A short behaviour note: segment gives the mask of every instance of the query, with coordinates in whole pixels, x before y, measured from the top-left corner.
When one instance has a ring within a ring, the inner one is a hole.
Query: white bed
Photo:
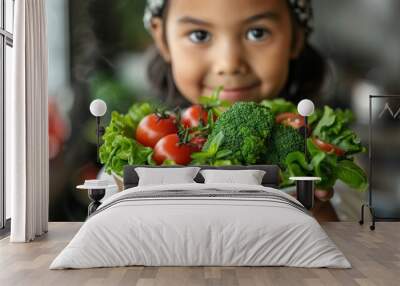
[[[327,235],[315,219],[292,197],[276,189],[259,185],[229,184],[206,184],[192,183],[157,186],[137,186],[116,194],[106,199],[95,214],[88,218],[79,231],[68,245],[50,265],[50,269],[108,267],[135,265],[156,266],[277,266],[351,268],[350,263]]]

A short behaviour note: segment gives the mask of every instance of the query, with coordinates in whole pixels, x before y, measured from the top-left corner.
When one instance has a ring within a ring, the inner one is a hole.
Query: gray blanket
[[[287,199],[286,197],[264,191],[256,190],[252,190],[228,191],[224,190],[224,191],[213,189],[205,189],[201,190],[174,190],[152,191],[145,191],[131,192],[124,195],[115,200],[104,205],[90,215],[89,218],[111,207],[123,202],[132,201],[140,201],[158,199],[170,199],[179,200],[202,199],[208,200],[213,198],[218,199],[223,198],[236,199],[240,200],[245,199],[249,200],[253,199],[276,202],[291,206],[307,214],[309,213],[304,206],[294,201]]]

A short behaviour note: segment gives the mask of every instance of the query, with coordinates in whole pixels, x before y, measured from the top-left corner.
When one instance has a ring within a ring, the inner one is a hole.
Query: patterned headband
[[[292,10],[297,20],[300,24],[306,28],[306,33],[309,34],[313,29],[313,13],[311,0],[288,0],[288,3]],[[149,30],[151,18],[156,17],[161,17],[164,8],[165,0],[147,0],[147,4],[145,9],[144,20],[143,18],[145,27]]]

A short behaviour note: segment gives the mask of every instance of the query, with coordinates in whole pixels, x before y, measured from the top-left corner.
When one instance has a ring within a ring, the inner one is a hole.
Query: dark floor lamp
[[[90,205],[88,207],[88,217],[99,207],[101,203],[100,201],[105,195],[107,187],[111,186],[107,180],[99,180],[85,180],[85,184],[77,186],[77,189],[84,190],[88,190],[88,195],[91,201]],[[99,159],[100,137],[104,134],[105,128],[100,125],[101,117],[107,112],[107,105],[103,100],[97,99],[92,101],[89,108],[92,115],[96,117],[96,121],[97,129],[96,127],[97,143],[97,160],[99,163]]]
[[[90,107],[90,111],[92,115],[96,117],[96,123],[97,129],[96,127],[97,141],[97,162],[100,162],[99,155],[100,142],[100,138],[103,134],[104,136],[105,129],[104,127],[100,125],[101,119],[101,117],[105,114],[107,110],[107,106],[105,102],[104,101],[100,99],[96,99],[91,102]]]
[[[307,145],[308,131],[307,127],[308,123],[308,116],[312,115],[313,114],[315,109],[314,104],[311,100],[307,99],[306,99],[299,101],[297,108],[298,112],[304,119],[304,125],[303,132],[305,143],[305,148],[304,153],[305,151],[305,155],[307,158]]]
[[[290,180],[296,181],[296,187],[297,199],[303,204],[305,208],[310,209],[314,206],[314,190],[315,186],[314,182],[322,179],[319,177],[303,176],[305,177],[289,177]],[[304,124],[303,131],[305,147],[304,152],[306,159],[307,157],[307,140],[308,136],[307,121],[307,117],[314,113],[314,105],[312,101],[308,99],[303,99],[305,100],[300,101],[297,107],[299,114],[304,117]]]

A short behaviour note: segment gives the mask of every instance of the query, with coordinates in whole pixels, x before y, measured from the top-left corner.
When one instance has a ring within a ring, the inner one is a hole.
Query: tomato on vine
[[[143,145],[149,147],[153,148],[160,139],[169,134],[177,133],[178,129],[176,125],[176,118],[173,114],[157,113],[153,113],[148,115],[142,119],[137,127],[136,132],[136,140]]]

